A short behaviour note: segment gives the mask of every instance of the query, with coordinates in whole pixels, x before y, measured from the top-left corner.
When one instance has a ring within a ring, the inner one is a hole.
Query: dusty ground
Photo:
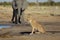
[[[0,26],[4,25],[3,26],[11,26],[10,28],[7,29],[0,29],[0,40],[60,40],[60,16],[57,16],[57,15],[60,15],[59,13],[60,13],[60,7],[40,7],[40,9],[38,8],[38,11],[36,10],[36,7],[31,7],[32,8],[28,7],[28,9],[27,8],[24,15],[24,18],[26,18],[26,15],[31,14],[37,20],[38,23],[42,24],[44,27],[46,29],[47,33],[46,34],[37,34],[36,32],[35,34],[32,35],[29,35],[31,31],[31,27],[30,24],[27,23],[26,25],[25,23],[24,24],[22,23],[22,24],[18,24],[16,25],[11,23],[11,17],[12,17],[12,8],[11,7],[4,7],[2,6],[2,7],[0,6]],[[53,13],[54,14],[54,16],[51,16],[50,13]],[[54,12],[50,11],[53,10]],[[42,13],[44,14],[42,15]],[[25,19],[25,21],[27,20]],[[39,11],[39,10],[41,10]],[[48,13],[46,14],[46,13]],[[29,8],[30,8],[30,9]],[[54,10],[55,10],[55,11]],[[48,15],[47,14],[48,14]]]

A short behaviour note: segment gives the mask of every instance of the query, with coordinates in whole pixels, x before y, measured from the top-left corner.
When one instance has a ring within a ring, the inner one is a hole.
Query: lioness
[[[27,21],[31,24],[32,28],[32,32],[31,31],[30,35],[34,34],[32,33],[35,32],[35,30],[36,30],[40,31],[37,33],[41,33],[39,32],[44,33],[46,32],[43,26],[36,21],[31,15],[28,15],[27,17]]]

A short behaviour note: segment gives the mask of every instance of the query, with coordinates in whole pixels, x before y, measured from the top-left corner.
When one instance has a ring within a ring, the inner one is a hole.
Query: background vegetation
[[[56,2],[52,1],[49,2],[49,1],[45,2],[39,2],[37,3],[41,6],[60,6],[60,2]],[[0,2],[0,5],[7,6],[7,5],[11,5],[11,2]],[[37,4],[34,2],[29,2],[29,6],[33,6]]]

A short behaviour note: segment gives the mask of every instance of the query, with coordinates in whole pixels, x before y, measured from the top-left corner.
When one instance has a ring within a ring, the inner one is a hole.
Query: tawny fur
[[[31,16],[30,15],[27,19],[29,23],[30,23],[32,27],[32,31],[30,35],[33,34],[34,31],[37,30],[42,33],[45,33],[45,31],[44,27],[40,24]]]

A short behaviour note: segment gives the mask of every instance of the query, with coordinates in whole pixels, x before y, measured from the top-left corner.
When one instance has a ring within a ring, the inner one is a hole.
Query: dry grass
[[[25,11],[24,17],[26,21],[26,15],[30,14],[39,22],[48,22],[50,23],[43,23],[44,27],[46,27],[46,30],[57,30],[57,29],[60,30],[60,24],[55,23],[57,22],[60,22],[60,16],[54,16],[50,16],[50,13],[57,14],[58,15],[60,12],[60,7],[55,6],[53,7],[49,7],[45,6],[44,8],[44,6],[38,7],[38,10],[36,7],[32,6],[33,7],[28,7]],[[60,40],[60,33],[52,34],[47,33],[49,34],[39,34],[29,35],[28,33],[24,34],[20,34],[20,32],[31,32],[31,27],[29,26],[25,26],[22,25],[18,26],[12,26],[13,28],[8,29],[10,30],[4,29],[1,31],[0,29],[0,33],[3,33],[3,35],[0,35],[0,40]],[[3,24],[4,22],[1,23],[1,21],[5,21],[5,24],[8,24],[6,22],[11,20],[12,14],[12,10],[11,6],[7,7],[0,6],[0,24]],[[50,25],[51,23],[50,22],[52,22],[52,25]],[[52,10],[53,10],[53,11],[52,12]],[[45,25],[44,26],[44,24],[45,24]],[[46,26],[46,24],[47,24],[47,25]],[[48,24],[49,24],[49,25],[48,26]],[[59,28],[56,28],[57,27]],[[53,28],[54,28],[55,29],[53,29]],[[12,35],[12,36],[11,37],[11,35]]]

